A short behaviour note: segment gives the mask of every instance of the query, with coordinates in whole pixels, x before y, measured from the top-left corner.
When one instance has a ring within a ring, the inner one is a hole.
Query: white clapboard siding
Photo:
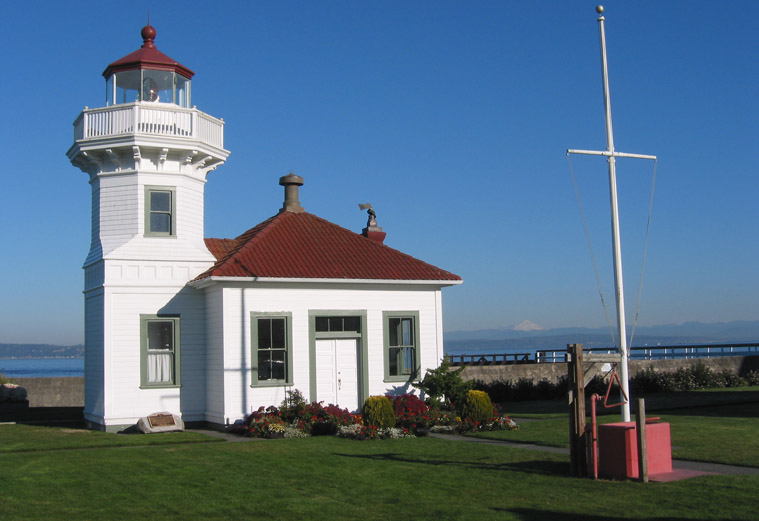
[[[209,331],[223,328],[223,367],[208,368],[208,372],[217,372],[216,376],[209,375],[208,382],[223,379],[225,392],[223,422],[232,422],[262,406],[279,405],[284,398],[287,390],[298,389],[310,400],[309,331],[309,312],[355,311],[367,314],[364,334],[367,340],[367,352],[368,391],[370,395],[389,393],[404,383],[384,382],[384,338],[383,311],[413,311],[419,314],[420,363],[423,371],[437,367],[443,355],[440,297],[440,288],[424,286],[343,284],[310,285],[306,284],[262,283],[245,288],[231,284],[223,289],[223,315],[206,313],[209,320]],[[289,387],[251,387],[251,359],[250,314],[270,312],[290,313],[292,320],[293,385]],[[218,300],[218,286],[213,285],[205,289],[207,307]],[[219,411],[215,407],[208,415],[218,419]],[[207,359],[216,361],[215,355],[209,353]],[[216,343],[208,349],[219,349]]]

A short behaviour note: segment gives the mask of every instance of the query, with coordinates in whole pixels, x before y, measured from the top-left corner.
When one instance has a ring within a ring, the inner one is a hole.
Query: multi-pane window
[[[287,383],[290,379],[290,363],[289,316],[257,316],[252,318],[253,332],[253,342],[254,382],[261,384],[272,384]]]
[[[151,316],[141,316],[142,373],[142,386],[170,386],[179,385],[179,317],[173,317],[167,318]]]
[[[417,320],[416,313],[407,315],[392,315],[386,314],[385,318],[386,372],[386,379],[407,379],[417,376],[419,366]]]
[[[326,316],[324,317],[315,317],[315,332],[361,332],[361,316]]]
[[[175,198],[176,196],[174,187],[146,187],[145,196],[145,235],[171,236],[175,235],[176,231],[175,214],[176,203]]]

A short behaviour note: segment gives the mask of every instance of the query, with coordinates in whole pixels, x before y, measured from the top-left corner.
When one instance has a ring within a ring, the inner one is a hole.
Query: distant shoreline
[[[83,359],[86,357],[80,356],[27,356],[23,357],[0,357],[0,360],[28,360],[49,359]]]

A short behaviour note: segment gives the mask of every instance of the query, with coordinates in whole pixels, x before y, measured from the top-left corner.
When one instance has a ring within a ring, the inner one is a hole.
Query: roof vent
[[[367,227],[362,230],[362,235],[382,245],[387,233],[382,231],[381,227],[377,226],[376,215],[375,211],[370,203],[366,203],[364,204],[359,204],[359,208],[362,210],[366,209],[368,211],[369,219],[368,217]]]
[[[279,213],[287,212],[298,213],[305,213],[305,209],[300,205],[299,198],[299,187],[303,185],[304,181],[302,177],[296,175],[291,171],[288,175],[284,176],[279,179],[279,184],[285,187],[285,198],[283,206]]]

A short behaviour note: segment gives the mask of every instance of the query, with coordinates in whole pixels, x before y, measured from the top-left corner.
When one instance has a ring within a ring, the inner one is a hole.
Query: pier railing
[[[629,348],[629,359],[635,360],[677,359],[690,358],[705,358],[731,356],[759,356],[759,343],[733,343],[731,344],[710,344],[659,346],[642,346]],[[487,354],[452,354],[446,355],[453,365],[498,365],[520,363],[557,363],[566,362],[567,349],[546,349],[534,351],[534,355],[529,353]],[[616,353],[616,348],[592,348],[585,349],[585,353]]]
[[[477,354],[473,355],[463,354],[452,354],[446,355],[453,365],[498,365],[518,363],[531,363],[530,353],[510,353],[508,354]]]

